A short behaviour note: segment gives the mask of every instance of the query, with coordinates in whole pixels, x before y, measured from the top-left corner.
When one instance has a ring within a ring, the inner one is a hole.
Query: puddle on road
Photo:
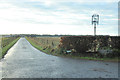
[[[28,59],[32,59],[32,60],[36,58],[30,58]]]
[[[24,49],[26,49],[26,47],[21,47]]]
[[[106,69],[99,68],[90,69],[93,71],[103,72],[112,73],[105,70]]]

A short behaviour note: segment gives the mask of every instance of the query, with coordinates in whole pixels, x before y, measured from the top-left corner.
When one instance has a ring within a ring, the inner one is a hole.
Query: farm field
[[[49,54],[56,53],[58,53],[59,49],[60,39],[61,41],[60,37],[27,37],[26,39],[35,47],[40,50]],[[36,45],[37,45],[37,46],[36,47]]]

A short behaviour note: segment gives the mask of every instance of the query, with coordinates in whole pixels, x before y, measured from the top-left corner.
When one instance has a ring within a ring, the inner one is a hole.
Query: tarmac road
[[[21,38],[8,52],[4,59],[3,59],[0,61],[0,65],[2,62],[2,78],[118,78],[118,63],[116,62],[105,62],[101,61],[83,60],[75,59],[59,57],[50,55],[48,55],[38,50],[32,46],[31,45],[25,38]]]

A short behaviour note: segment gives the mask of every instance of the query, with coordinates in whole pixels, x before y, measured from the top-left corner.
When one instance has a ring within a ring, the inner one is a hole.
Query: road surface
[[[67,58],[60,57],[49,55],[46,54],[38,50],[32,46],[31,45],[25,38],[21,38],[8,52],[4,59],[3,58],[0,62],[0,65],[2,62],[2,77],[5,78],[118,78],[118,63],[116,62],[109,62],[97,61],[83,60]]]

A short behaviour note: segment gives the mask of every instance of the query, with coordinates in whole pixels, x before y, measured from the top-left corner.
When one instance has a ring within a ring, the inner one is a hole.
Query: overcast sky
[[[104,3],[103,0],[93,0],[91,3],[90,0],[60,0],[62,1],[54,0],[0,0],[0,34],[64,34],[83,35],[93,35],[94,33],[94,28],[91,24],[91,16],[94,14],[99,14],[100,16],[100,23],[97,27],[97,35],[118,35],[118,20],[117,22],[118,14],[118,0],[104,0]]]

